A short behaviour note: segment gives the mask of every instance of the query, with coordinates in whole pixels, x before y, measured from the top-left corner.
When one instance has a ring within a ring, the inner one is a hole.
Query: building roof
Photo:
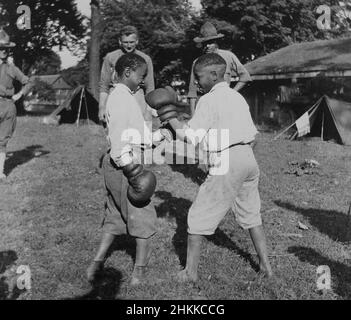
[[[332,77],[343,76],[351,76],[351,38],[344,39],[322,40],[310,42],[306,42],[290,45],[246,64],[245,66],[254,80],[286,79],[291,78],[307,78],[314,77],[321,75]]]
[[[30,78],[34,80],[37,79],[46,83],[53,87],[54,90],[60,90],[58,89],[65,90],[69,90],[73,89],[72,86],[67,83],[60,74],[55,74],[57,75],[35,75]]]

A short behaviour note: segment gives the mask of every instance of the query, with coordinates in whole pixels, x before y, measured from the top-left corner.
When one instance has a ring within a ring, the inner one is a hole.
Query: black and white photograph
[[[339,301],[351,299],[351,0],[0,0],[0,300],[119,300],[112,304],[120,318],[144,319],[178,316],[183,319],[193,316],[226,316],[235,309],[234,301]]]

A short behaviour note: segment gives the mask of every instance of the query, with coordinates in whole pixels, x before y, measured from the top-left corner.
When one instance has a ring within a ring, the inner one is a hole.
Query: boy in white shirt
[[[152,236],[156,233],[157,223],[156,211],[150,199],[156,188],[156,179],[153,173],[143,168],[143,150],[152,147],[152,135],[145,122],[141,111],[134,94],[142,85],[147,74],[147,63],[141,56],[134,53],[127,53],[118,60],[115,67],[119,82],[109,96],[107,101],[106,116],[108,131],[108,138],[110,146],[110,150],[103,159],[103,171],[107,195],[105,216],[102,224],[103,228],[103,236],[97,253],[93,261],[87,270],[87,277],[90,282],[96,281],[96,276],[103,266],[110,248],[116,236],[127,233],[136,239],[136,251],[135,264],[131,279],[131,285],[137,285],[145,278],[146,268],[150,255],[150,244]],[[158,133],[160,140],[162,135]]]
[[[178,280],[183,281],[198,281],[198,267],[202,241],[205,236],[214,234],[217,227],[230,209],[234,212],[236,220],[241,227],[248,230],[259,258],[260,271],[269,277],[273,276],[268,257],[265,236],[262,226],[260,210],[260,198],[258,189],[259,175],[259,169],[251,145],[254,141],[257,131],[252,120],[248,105],[243,97],[237,92],[231,89],[225,80],[226,62],[219,54],[211,53],[200,57],[195,63],[194,68],[197,84],[204,94],[200,99],[193,117],[187,124],[179,121],[171,115],[169,119],[166,119],[176,132],[178,138],[194,145],[202,143],[204,150],[208,152],[209,158],[209,171],[206,181],[201,185],[196,198],[189,211],[188,218],[188,243],[186,268],[178,274]],[[156,110],[162,115],[164,106]]]

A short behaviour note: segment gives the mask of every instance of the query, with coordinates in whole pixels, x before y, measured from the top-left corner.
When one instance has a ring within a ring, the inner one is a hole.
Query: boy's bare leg
[[[87,278],[89,282],[93,282],[95,279],[97,272],[102,268],[106,258],[107,253],[113,242],[115,238],[115,235],[108,233],[104,233],[102,237],[98,251],[93,261],[89,266],[87,270]]]
[[[185,269],[178,273],[177,277],[179,281],[186,282],[191,281],[196,282],[198,278],[198,268],[200,257],[202,241],[204,237],[205,236],[199,235],[193,235],[189,234],[188,236],[187,251],[187,258],[186,265]]]
[[[150,258],[151,254],[151,241],[152,237],[148,238],[149,239],[136,238],[136,253],[134,270],[133,271],[130,284],[134,286],[140,284],[145,278],[146,272],[146,268]]]
[[[6,175],[4,173],[4,166],[6,157],[6,153],[4,152],[0,152],[0,179],[2,179],[6,178]]]
[[[264,232],[262,225],[249,229],[249,231],[250,235],[257,253],[259,258],[259,263],[260,271],[264,273],[267,277],[272,277],[273,273],[268,259],[268,254],[265,235]]]

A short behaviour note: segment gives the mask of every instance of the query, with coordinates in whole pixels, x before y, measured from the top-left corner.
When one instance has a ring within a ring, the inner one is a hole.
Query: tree
[[[48,49],[58,46],[60,47],[65,46],[69,48],[76,43],[80,41],[84,34],[83,18],[78,11],[74,0],[67,0],[63,1],[59,0],[0,0],[0,18],[3,23],[7,23],[7,32],[10,36],[12,41],[16,42],[17,45],[14,54],[15,61],[22,69],[26,74],[38,57],[46,54]],[[17,20],[21,15],[17,13],[17,8],[21,5],[25,5],[29,7],[31,11],[31,28],[24,30],[19,29],[16,24]]]
[[[314,0],[202,0],[202,5],[206,16],[213,19],[221,31],[227,34],[225,45],[230,49],[234,50],[244,62],[255,57],[263,55],[295,42],[309,41],[317,39],[324,39],[341,36],[343,35],[345,30],[337,27],[337,20],[333,21],[330,30],[322,30],[317,27],[317,21],[318,17],[317,8],[321,5],[320,1]],[[339,7],[340,9],[339,1],[333,0],[326,0],[322,3],[329,6],[332,11],[332,16],[336,14]]]
[[[99,84],[100,66],[100,53],[101,35],[102,27],[101,6],[102,2],[97,0],[92,0],[90,4],[91,4],[91,37],[89,45],[89,87],[91,90],[94,97],[98,99],[99,95],[98,84]]]
[[[32,89],[32,97],[33,95],[36,99],[46,101],[55,101],[55,92],[52,86],[45,82],[41,80],[37,79],[35,79]]]
[[[47,50],[47,52],[43,52],[43,55],[36,61],[34,63],[31,67],[29,71],[29,74],[42,75],[50,75],[59,73],[61,69],[61,59],[59,55],[51,50]]]
[[[83,59],[85,60],[80,61],[76,66],[68,68],[69,69],[62,70],[61,74],[65,81],[74,87],[78,86],[79,85],[89,86],[89,64],[87,59]]]

